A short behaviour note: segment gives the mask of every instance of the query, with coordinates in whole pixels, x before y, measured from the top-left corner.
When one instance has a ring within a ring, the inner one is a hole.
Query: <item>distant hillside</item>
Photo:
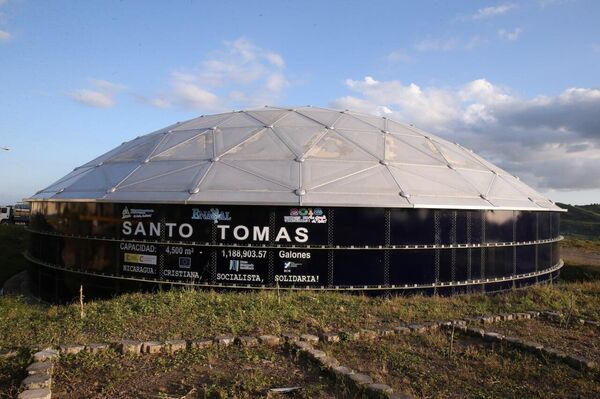
[[[582,236],[586,238],[596,239],[600,239],[600,204],[580,205],[572,205],[560,203],[556,204],[569,212],[561,214],[561,233],[569,235],[575,235]]]

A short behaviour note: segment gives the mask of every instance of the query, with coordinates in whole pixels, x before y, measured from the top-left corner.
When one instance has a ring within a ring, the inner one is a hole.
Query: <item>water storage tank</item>
[[[30,262],[33,286],[38,295],[47,299],[67,299],[83,285],[88,295],[112,294],[127,290],[176,285],[207,287],[267,289],[365,290],[448,294],[475,291],[491,292],[556,279],[562,264],[559,255],[559,216],[561,209],[515,177],[455,143],[389,119],[350,112],[308,107],[293,109],[268,107],[259,109],[204,116],[136,138],[83,165],[29,199],[32,205]]]

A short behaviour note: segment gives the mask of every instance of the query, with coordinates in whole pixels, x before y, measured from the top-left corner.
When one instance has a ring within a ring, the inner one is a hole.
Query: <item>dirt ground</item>
[[[560,398],[574,397],[600,398],[600,381],[598,375],[577,371],[559,362],[543,359],[535,355],[513,349],[503,345],[495,345],[467,337],[456,336],[452,342],[448,335],[437,332],[432,334],[411,335],[371,342],[347,343],[322,346],[325,351],[337,357],[342,364],[377,377],[381,381],[390,385],[397,391],[401,391],[418,398]]]
[[[564,261],[568,264],[579,265],[596,266],[600,266],[600,252],[594,250],[576,247],[561,246],[561,256]]]
[[[290,356],[279,349],[260,348],[248,349],[231,347],[192,351],[184,351],[175,355],[165,355],[123,356],[111,350],[96,356],[84,353],[61,357],[56,369],[53,395],[55,399],[78,398],[109,398],[113,399],[138,398],[176,398],[181,399],[204,398],[336,398],[335,390],[330,380],[321,375],[319,370],[303,363],[296,363]],[[283,395],[269,392],[270,388],[281,388],[286,387],[302,387],[292,393]]]

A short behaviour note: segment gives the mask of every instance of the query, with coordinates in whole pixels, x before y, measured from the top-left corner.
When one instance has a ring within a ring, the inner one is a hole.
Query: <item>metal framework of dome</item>
[[[31,200],[41,200],[117,202],[202,203],[384,207],[475,209],[562,210],[553,203],[515,177],[459,145],[390,119],[347,111],[339,111],[313,107],[286,108],[266,107],[258,109],[204,116],[170,126],[127,142],[86,164],[34,195]]]

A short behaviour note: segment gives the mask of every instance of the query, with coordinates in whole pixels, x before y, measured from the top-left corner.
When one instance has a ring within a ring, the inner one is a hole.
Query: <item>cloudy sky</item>
[[[456,141],[515,174],[556,201],[576,203],[600,202],[600,2],[594,0],[468,1],[362,1],[270,1],[185,1],[168,3],[140,1],[58,1],[0,0],[0,147],[9,147],[11,151],[0,150],[0,203],[13,202],[34,193],[85,162],[134,137],[198,115],[266,105],[312,105],[360,111],[391,117]]]

